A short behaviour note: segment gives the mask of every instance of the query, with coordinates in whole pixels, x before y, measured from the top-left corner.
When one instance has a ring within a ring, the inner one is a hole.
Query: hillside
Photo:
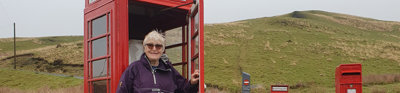
[[[39,72],[43,72],[63,74],[79,76],[83,76],[83,36],[57,36],[55,37],[50,37],[28,38],[17,38],[16,41],[17,53],[16,51],[17,57],[17,69],[26,70],[30,70]],[[13,38],[4,38],[0,40],[0,67],[13,68]]]
[[[251,78],[254,92],[262,92],[269,91],[270,84],[287,84],[291,86],[290,90],[293,92],[309,92],[330,93],[334,92],[334,74],[336,66],[347,63],[361,63],[363,67],[364,92],[368,93],[374,91],[399,92],[400,84],[400,22],[384,21],[342,14],[314,10],[312,11],[297,11],[287,14],[278,16],[252,19],[220,24],[207,24],[205,27],[205,81],[208,86],[232,92],[237,92],[241,91],[241,81],[240,70],[251,74]],[[384,80],[390,77],[391,82],[384,82]]]
[[[52,91],[53,89],[57,89],[62,88],[59,93],[68,89],[79,89],[76,91],[82,90],[80,86],[84,83],[82,79],[73,78],[72,76],[83,76],[83,36],[56,36],[52,37],[24,38],[16,38],[17,60],[17,64],[16,66],[17,70],[13,70],[13,64],[14,59],[13,52],[13,38],[0,38],[0,83],[0,92],[6,92],[18,93],[31,91],[46,92]]]

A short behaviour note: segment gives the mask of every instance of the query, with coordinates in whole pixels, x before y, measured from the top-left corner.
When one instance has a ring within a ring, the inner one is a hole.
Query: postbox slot
[[[352,72],[348,73],[343,73],[342,76],[350,76],[357,75],[361,75],[361,73],[359,72]]]

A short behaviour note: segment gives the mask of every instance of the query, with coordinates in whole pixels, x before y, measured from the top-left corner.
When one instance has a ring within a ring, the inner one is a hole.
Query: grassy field
[[[26,92],[37,93],[49,92],[51,91],[61,93],[65,89],[76,87],[83,84],[83,80],[74,78],[71,76],[83,76],[83,36],[57,36],[53,37],[24,38],[16,38],[17,50],[17,64],[16,66],[18,70],[13,70],[13,64],[14,59],[13,54],[13,38],[4,38],[0,39],[0,83],[0,92],[9,93],[22,93]],[[64,77],[54,76],[42,74],[36,72],[52,73],[59,74],[63,74],[72,77]],[[58,89],[57,91],[53,89]]]
[[[82,79],[78,79],[71,77],[61,77],[49,75],[41,74],[30,71],[22,70],[15,70],[4,68],[0,68],[0,79],[1,85],[0,83],[0,88],[4,87],[11,88],[16,88],[25,91],[33,90],[41,88],[46,88],[44,87],[51,89],[66,88],[83,84],[83,80]]]
[[[83,36],[57,36],[55,37],[50,37],[28,38],[17,38],[16,42],[17,52],[17,69],[28,70],[40,72],[56,73],[61,74],[73,75],[78,76],[83,76]],[[13,39],[9,38],[0,39],[0,67],[5,68],[13,68],[13,61],[14,63],[13,54]]]
[[[320,91],[329,92],[334,92],[334,72],[337,65],[348,63],[362,63],[363,76],[387,74],[400,74],[400,22],[383,21],[342,14],[333,13],[321,11],[297,11],[287,14],[278,16],[252,19],[220,24],[206,24],[205,29],[205,81],[208,86],[214,87],[232,92],[237,92],[241,91],[241,81],[240,70],[251,74],[252,82],[255,92],[262,92],[269,91],[269,86],[273,84],[286,84],[300,87],[292,87],[293,91],[304,92]],[[400,88],[399,81],[394,81],[390,83],[378,85],[375,87],[387,87],[391,89],[394,87]],[[370,88],[375,86],[365,86],[365,92],[368,93]]]

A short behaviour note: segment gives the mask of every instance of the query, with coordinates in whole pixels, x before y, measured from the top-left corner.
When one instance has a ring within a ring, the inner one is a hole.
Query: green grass
[[[298,11],[286,15],[271,17],[251,19],[222,24],[211,24],[205,26],[205,83],[211,86],[216,86],[219,88],[230,90],[232,92],[237,92],[241,90],[241,84],[240,69],[252,75],[252,84],[264,86],[266,90],[271,84],[283,84],[294,85],[300,83],[312,84],[330,90],[334,87],[334,72],[337,65],[348,63],[361,63],[363,66],[363,75],[373,74],[400,73],[400,43],[400,39],[394,36],[400,36],[400,30],[391,30],[387,31],[384,29],[396,29],[398,22],[387,22],[387,24],[394,24],[391,28],[371,29],[363,26],[375,26],[380,27],[383,21],[376,20],[320,11]],[[308,92],[313,91],[307,88],[302,92]],[[294,18],[293,15],[295,15],[301,18]],[[346,23],[349,19],[351,22]],[[320,16],[324,15],[328,17]]]
[[[73,86],[75,86],[83,84],[83,80],[74,78],[72,77],[61,77],[48,75],[40,74],[33,72],[29,71],[15,70],[10,69],[0,68],[0,87],[19,88],[17,89],[28,90],[35,90],[39,88],[45,87],[49,87],[50,89],[65,88]]]

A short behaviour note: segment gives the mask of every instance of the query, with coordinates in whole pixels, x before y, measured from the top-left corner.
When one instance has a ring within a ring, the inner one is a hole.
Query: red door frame
[[[189,62],[191,62],[191,72],[189,73],[194,73],[195,62],[196,58],[198,60],[199,72],[200,70],[199,91],[200,93],[204,93],[204,24],[204,11],[203,0],[195,0],[197,1],[195,5],[199,5],[197,6],[193,6],[190,11],[191,11],[189,15],[190,25],[190,30],[191,34],[189,36],[191,37],[189,37],[191,41],[191,46],[192,46],[190,50],[191,55],[190,56]],[[194,26],[195,26],[194,19],[196,18],[194,18],[197,13],[199,17],[198,23],[199,21],[198,30],[199,31],[195,31]],[[195,53],[196,45],[195,42],[197,36],[199,39],[198,44],[199,42],[199,49],[197,53]],[[190,77],[189,75],[188,77]]]
[[[204,5],[203,0],[199,0],[199,17],[200,15],[199,22],[200,22],[199,25],[200,26],[199,29],[199,36],[200,34],[199,41],[199,49],[200,47],[199,51],[200,55],[199,56],[199,64],[200,74],[199,89],[200,87],[199,91],[200,93],[204,93],[204,84],[205,86],[204,81]]]
[[[92,92],[90,87],[92,83],[90,82],[101,80],[107,80],[105,85],[109,86],[110,84],[111,75],[109,75],[110,70],[108,66],[107,69],[107,73],[105,77],[96,78],[92,78],[92,71],[87,69],[92,69],[92,62],[97,60],[104,59],[106,60],[106,63],[109,67],[110,59],[112,54],[110,46],[110,42],[113,42],[111,38],[109,37],[113,37],[111,33],[112,31],[113,33],[113,24],[112,20],[114,16],[113,9],[114,11],[114,6],[111,1],[107,2],[103,1],[101,7],[97,4],[92,7],[97,9],[91,9],[89,8],[85,9],[84,24],[84,47],[85,51],[84,56],[84,86],[85,92]],[[91,52],[94,50],[92,48],[88,49],[89,45],[92,46],[92,41],[96,40],[101,38],[106,38],[107,40],[107,51],[106,49],[107,53],[105,56],[95,57],[97,58],[92,58],[92,53],[88,53]],[[92,22],[90,21],[103,16],[105,16],[107,21],[106,33],[98,36],[92,37],[91,36],[91,26]],[[100,4],[100,1],[96,2]],[[107,91],[111,91],[108,89],[107,87]],[[91,55],[90,56],[90,57],[87,56]]]
[[[194,70],[195,65],[195,61],[193,61],[199,58],[199,50],[196,54],[195,52],[196,48],[195,44],[196,46],[196,37],[198,37],[199,32],[199,28],[197,32],[195,29],[195,16],[198,12],[197,9],[198,11],[198,7],[194,7],[193,10],[191,8],[191,12],[192,11],[194,12],[190,13],[190,35],[189,35],[190,37],[189,38],[191,46],[190,49],[191,47],[190,52],[191,50],[190,55],[191,56],[189,62],[192,62],[190,63],[191,67],[191,70],[190,68],[191,73],[193,73],[195,69]]]
[[[128,67],[129,63],[129,52],[128,54],[129,48],[129,25],[128,6],[128,0],[115,0],[115,7],[116,11],[115,16],[115,28],[113,40],[113,46],[115,46],[112,51],[113,51],[114,54],[111,56],[114,56],[113,63],[114,64],[113,67],[112,72],[114,72],[112,79],[112,84],[111,89],[113,93],[117,91],[116,90],[118,86],[119,80],[122,74],[126,67]]]
[[[109,21],[111,21],[106,24],[110,25],[108,36],[108,53],[107,57],[109,57],[108,61],[112,63],[108,65],[112,67],[106,71],[111,70],[111,75],[107,76],[106,78],[90,79],[92,77],[88,77],[92,71],[87,70],[92,68],[88,62],[94,59],[89,60],[88,56],[89,54],[88,47],[87,43],[84,44],[85,48],[84,59],[84,93],[88,93],[92,92],[90,86],[90,81],[107,79],[111,81],[106,83],[110,88],[112,93],[114,93],[118,86],[118,82],[124,70],[128,65],[128,52],[127,54],[128,48],[128,34],[128,9],[126,8],[129,0],[97,0],[89,4],[87,0],[84,1],[86,6],[84,12],[85,16],[84,17],[84,42],[91,42],[89,41],[93,39],[88,39],[89,35],[88,33],[90,30],[89,26],[87,23],[93,19],[107,13],[110,13]]]

